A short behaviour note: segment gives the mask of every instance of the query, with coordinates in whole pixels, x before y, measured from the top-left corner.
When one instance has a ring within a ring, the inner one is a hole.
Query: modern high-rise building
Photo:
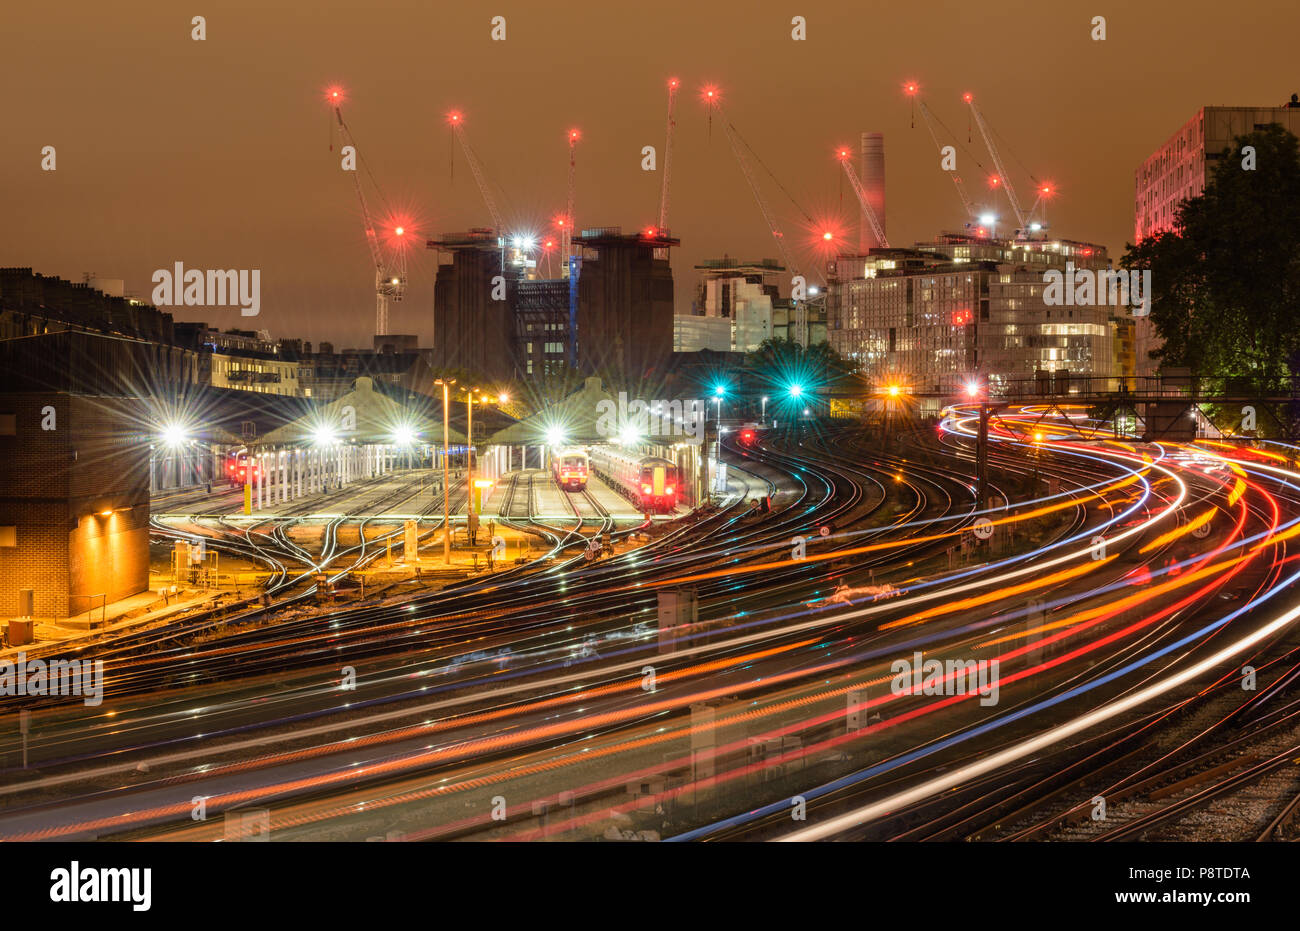
[[[841,256],[831,265],[826,328],[830,344],[869,377],[909,385],[920,391],[958,392],[974,376],[996,387],[1046,371],[1111,380],[1098,387],[1117,387],[1119,378],[1131,375],[1130,310],[1100,302],[1088,304],[1049,304],[1045,298],[1047,271],[1105,271],[1109,266],[1104,246],[1067,240],[1004,241],[964,233],[947,233],[935,241],[904,249],[875,250],[870,256]]]
[[[1229,155],[1235,138],[1277,123],[1292,133],[1300,136],[1300,95],[1292,94],[1289,102],[1279,107],[1202,107],[1135,171],[1135,243],[1173,229],[1179,204],[1202,193],[1216,164]],[[1137,320],[1135,350],[1139,375],[1155,375],[1155,364],[1148,355],[1161,344],[1148,318]]]

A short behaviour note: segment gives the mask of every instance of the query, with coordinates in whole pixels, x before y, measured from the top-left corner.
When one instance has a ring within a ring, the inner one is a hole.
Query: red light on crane
[[[823,232],[822,237],[823,240],[828,242],[834,239],[834,234],[831,230],[827,230]]]
[[[447,116],[448,122],[454,125],[458,124],[462,121],[463,117],[461,113],[457,111],[451,111]]]
[[[717,87],[713,85],[707,85],[701,89],[701,98],[705,103],[710,104],[716,103],[720,98],[720,93]]]
[[[325,94],[326,101],[332,105],[337,106],[344,102],[346,95],[344,89],[336,85],[326,89]]]
[[[837,152],[837,156],[840,160],[844,160],[849,158],[851,154],[849,149],[841,147]]]
[[[988,182],[990,187],[998,187],[1000,184],[1000,180],[998,176],[994,175],[989,177],[989,181]]]
[[[580,132],[576,129],[571,129],[569,132],[569,137],[570,141],[577,141],[580,137]]]
[[[963,94],[963,101],[969,104],[973,101],[973,95],[968,92]]]
[[[397,226],[394,231],[396,236],[403,236],[405,233],[405,228],[402,226]]]
[[[669,87],[674,89],[678,87],[680,83],[678,79],[674,77],[669,79],[668,84]]]
[[[907,82],[904,86],[905,93],[912,95],[917,94],[919,88],[916,82]]]

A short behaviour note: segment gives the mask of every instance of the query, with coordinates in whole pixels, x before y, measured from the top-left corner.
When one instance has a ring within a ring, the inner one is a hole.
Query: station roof
[[[351,392],[268,433],[258,441],[262,444],[294,445],[314,441],[322,429],[327,429],[340,440],[362,443],[393,444],[396,431],[404,427],[411,430],[417,443],[441,445],[444,427],[441,422],[376,390],[370,376],[357,377]],[[452,428],[449,438],[451,443],[459,445],[466,441],[463,432]]]
[[[488,445],[568,445],[588,445],[616,442],[624,423],[635,418],[635,414],[628,410],[629,401],[625,394],[622,400],[604,388],[601,377],[588,377],[580,388],[560,401],[543,407],[534,414],[491,435],[483,442]],[[641,436],[642,441],[659,440],[670,443],[681,441],[681,435]],[[646,417],[645,425],[659,419]]]
[[[617,411],[617,399],[605,390],[599,377],[588,377],[581,388],[560,401],[542,408],[538,412],[491,435],[486,441],[490,445],[534,445],[553,441],[552,431],[558,430],[562,435],[561,442],[578,444],[600,442],[607,439],[596,427],[602,413],[601,402],[610,402]]]

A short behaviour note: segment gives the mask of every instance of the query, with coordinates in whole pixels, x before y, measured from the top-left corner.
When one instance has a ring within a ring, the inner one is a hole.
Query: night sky
[[[787,2],[429,3],[97,2],[5,4],[0,76],[6,95],[0,158],[0,263],[79,280],[84,272],[125,279],[128,292],[148,300],[154,268],[261,268],[262,314],[242,319],[237,308],[175,308],[176,317],[349,346],[368,346],[373,328],[372,273],[351,178],[340,169],[323,91],[334,83],[347,89],[345,116],[392,206],[415,219],[421,247],[411,254],[409,296],[392,310],[392,330],[431,339],[433,254],[421,248],[425,235],[491,224],[461,151],[450,178],[448,110],[463,110],[469,138],[483,159],[507,218],[539,232],[564,208],[569,127],[580,128],[576,213],[579,226],[643,227],[656,221],[661,175],[640,170],[642,145],[663,146],[668,77],[680,77],[670,226],[684,246],[673,254],[679,312],[690,308],[695,262],[724,254],[749,259],[778,254],[716,119],[710,136],[699,87],[716,83],[737,128],[800,205],[856,243],[856,203],[832,153],[867,130],[886,133],[889,235],[895,246],[960,226],[962,208],[918,113],[914,130],[902,84],[916,79],[932,110],[958,138],[960,172],[977,196],[987,191],[966,151],[992,169],[977,130],[971,144],[962,92],[972,91],[998,138],[1022,200],[1032,202],[1027,171],[1060,187],[1048,213],[1054,235],[1103,243],[1117,255],[1133,232],[1133,170],[1203,105],[1281,105],[1300,85],[1294,49],[1300,12],[1294,0],[1127,2]],[[817,234],[757,163],[763,189],[805,262],[812,263]],[[490,18],[507,17],[507,41],[490,41]],[[56,146],[57,172],[40,170],[41,147]],[[1090,40],[1090,19],[1107,17],[1107,41]],[[193,15],[207,17],[207,41],[190,39]],[[807,18],[808,41],[790,39],[795,14]]]

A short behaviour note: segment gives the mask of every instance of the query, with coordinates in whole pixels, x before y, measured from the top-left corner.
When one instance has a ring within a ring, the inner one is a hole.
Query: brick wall
[[[35,588],[37,616],[63,616],[88,609],[88,599],[73,596],[107,593],[110,601],[144,590],[148,583],[148,483],[149,431],[143,403],[134,400],[80,396],[57,393],[0,394],[0,424],[14,423],[12,436],[0,431],[0,527],[16,527],[16,547],[0,546],[0,617],[16,614],[19,589]],[[52,409],[54,430],[42,429]]]

